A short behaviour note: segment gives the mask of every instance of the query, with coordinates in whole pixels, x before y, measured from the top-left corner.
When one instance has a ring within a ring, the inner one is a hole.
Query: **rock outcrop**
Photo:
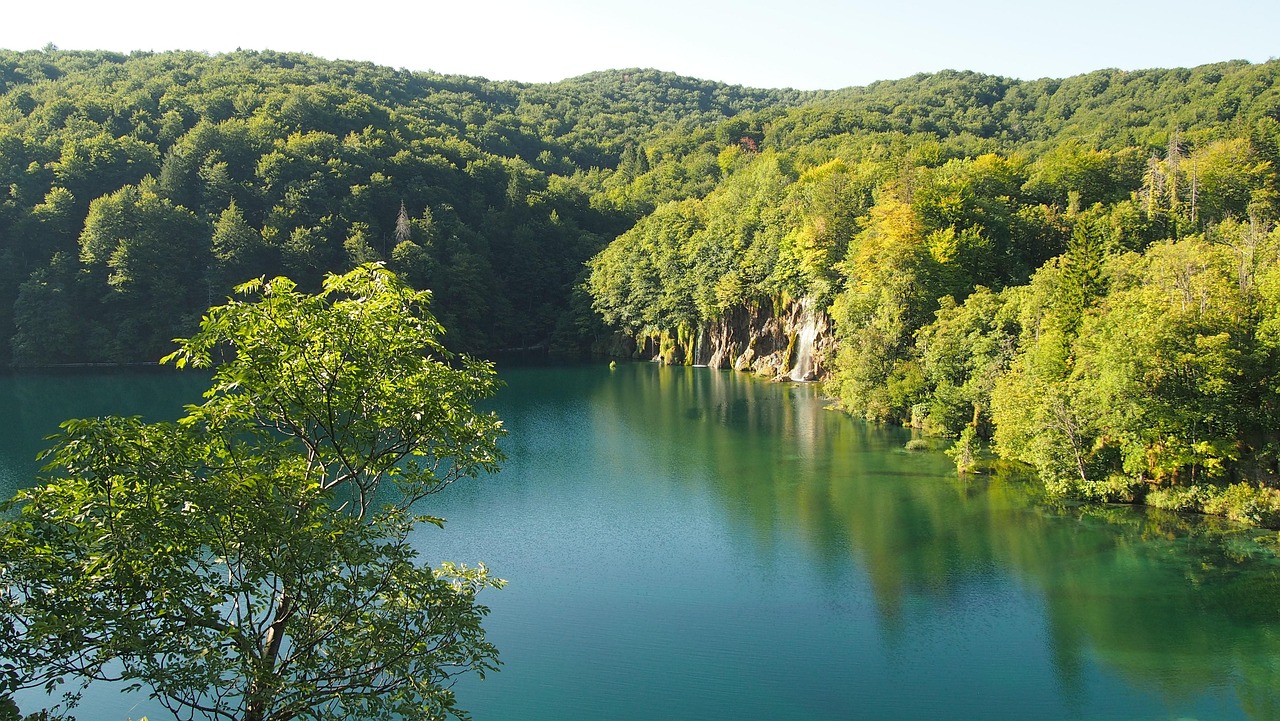
[[[625,341],[614,349],[615,353],[677,365],[691,365],[751,372],[774,379],[799,381],[820,380],[828,375],[830,361],[834,354],[834,342],[829,316],[807,299],[782,303],[767,302],[757,305],[732,309],[708,325],[694,330],[660,331]]]

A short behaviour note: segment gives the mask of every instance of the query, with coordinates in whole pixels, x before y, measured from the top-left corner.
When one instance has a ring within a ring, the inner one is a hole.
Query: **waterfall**
[[[803,323],[797,337],[796,344],[796,358],[795,365],[787,376],[794,382],[804,382],[810,380],[814,373],[812,365],[812,353],[818,332],[816,316],[812,310],[810,301],[806,300],[802,302],[802,310]]]
[[[706,332],[699,328],[695,333],[693,344],[693,352],[691,365],[695,367],[706,367],[706,363],[703,360],[702,356],[703,338]]]

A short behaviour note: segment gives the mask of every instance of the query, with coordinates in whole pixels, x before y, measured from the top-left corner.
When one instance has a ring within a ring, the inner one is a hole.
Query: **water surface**
[[[634,364],[613,369],[600,365],[502,368],[507,386],[492,404],[509,428],[505,469],[494,477],[460,483],[429,500],[430,512],[450,519],[445,529],[423,528],[416,541],[429,561],[484,562],[510,585],[484,597],[492,612],[485,624],[505,663],[501,673],[458,683],[458,696],[477,721],[576,719],[1275,719],[1280,718],[1280,569],[1257,553],[1254,533],[1210,534],[1202,521],[1121,509],[1051,510],[1035,504],[1033,488],[1013,479],[960,480],[942,453],[905,453],[906,431],[868,426],[826,409],[814,386],[766,383],[728,372]],[[87,403],[125,404],[124,412],[170,417],[204,385],[179,376],[0,377],[0,417],[19,419],[0,453],[0,484],[15,484],[34,467],[27,444]],[[139,698],[97,691],[81,718],[167,717]],[[108,399],[87,390],[118,383]]]

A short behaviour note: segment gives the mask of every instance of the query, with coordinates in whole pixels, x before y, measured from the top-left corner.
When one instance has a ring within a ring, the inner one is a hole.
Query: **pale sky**
[[[608,68],[650,67],[700,78],[756,87],[837,88],[951,68],[1022,78],[1064,77],[1103,68],[1185,67],[1231,59],[1261,62],[1280,55],[1280,2],[1273,0],[1079,0],[1051,4],[1028,0],[775,0],[629,0],[543,0],[537,3],[514,0],[364,0],[340,3],[329,0],[224,0],[201,4],[163,0],[58,0],[49,4],[4,0],[0,15],[0,49],[37,49],[51,42],[63,49],[232,51],[237,48],[306,52],[323,57],[370,61],[381,65],[531,82],[548,82]]]

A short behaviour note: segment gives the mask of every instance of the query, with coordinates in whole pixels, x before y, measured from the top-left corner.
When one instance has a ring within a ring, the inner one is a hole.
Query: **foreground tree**
[[[237,290],[248,297],[210,310],[198,333],[165,360],[180,367],[215,368],[206,400],[176,423],[146,423],[126,417],[68,421],[47,456],[49,479],[7,503],[0,548],[0,692],[39,685],[62,690],[73,707],[77,683],[114,679],[147,691],[180,718],[270,720],[336,718],[433,720],[459,714],[449,685],[455,674],[496,668],[496,649],[485,640],[476,593],[501,584],[482,567],[420,565],[409,534],[418,522],[444,522],[418,513],[414,503],[460,478],[497,469],[500,420],[473,408],[497,387],[491,365],[448,354],[438,342],[442,329],[426,309],[429,294],[412,290],[376,264],[327,279],[319,295],[300,294],[287,278],[246,283]]]

